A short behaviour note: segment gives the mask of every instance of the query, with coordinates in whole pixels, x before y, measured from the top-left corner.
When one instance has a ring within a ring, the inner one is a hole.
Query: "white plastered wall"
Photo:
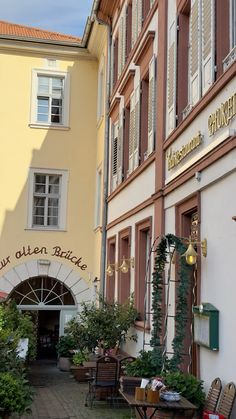
[[[219,311],[219,351],[216,352],[200,347],[200,373],[207,390],[212,380],[217,376],[221,377],[224,384],[230,381],[235,381],[236,361],[234,357],[236,340],[234,330],[236,312],[235,303],[236,286],[234,261],[235,257],[236,229],[236,224],[231,218],[236,215],[236,151],[234,150],[200,173],[200,181],[194,177],[167,196],[165,200],[165,233],[175,233],[175,205],[200,190],[201,195],[201,229],[200,234],[202,238],[207,238],[208,249],[206,258],[201,257],[201,302],[208,302],[214,305]],[[174,305],[174,293],[172,289],[170,302]],[[172,334],[170,332],[168,343],[170,345]],[[236,412],[231,417],[236,419]]]

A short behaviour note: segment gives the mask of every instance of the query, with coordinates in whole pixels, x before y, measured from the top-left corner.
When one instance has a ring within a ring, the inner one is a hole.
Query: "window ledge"
[[[93,233],[102,232],[102,228],[100,225],[95,227],[94,228],[93,230],[95,232]]]
[[[27,227],[26,226],[25,231],[42,231],[49,232],[47,231],[54,232],[66,232],[67,230],[61,228],[57,228],[43,227]]]
[[[30,123],[29,126],[31,128],[42,129],[46,129],[63,130],[70,130],[70,127],[62,125],[56,125],[44,124]]]

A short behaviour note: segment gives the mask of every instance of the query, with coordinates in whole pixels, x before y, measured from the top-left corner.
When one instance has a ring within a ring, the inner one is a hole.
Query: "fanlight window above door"
[[[11,293],[10,298],[12,298],[16,301],[17,305],[30,305],[42,307],[53,306],[76,305],[70,291],[64,284],[52,278],[48,277],[35,277],[27,280],[18,285]]]

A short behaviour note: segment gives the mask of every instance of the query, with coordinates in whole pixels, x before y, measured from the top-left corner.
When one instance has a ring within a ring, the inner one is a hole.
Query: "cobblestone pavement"
[[[93,408],[85,407],[85,399],[88,387],[87,384],[76,382],[70,373],[59,371],[55,362],[51,361],[45,362],[36,362],[32,365],[29,377],[35,391],[31,414],[22,416],[20,419],[104,419],[132,419],[135,417],[131,409],[121,401],[113,407],[105,401],[96,401]],[[19,416],[11,416],[12,419],[19,419]]]

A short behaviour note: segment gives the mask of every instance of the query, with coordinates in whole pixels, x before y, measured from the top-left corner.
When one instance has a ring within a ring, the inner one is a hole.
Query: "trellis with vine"
[[[168,234],[162,237],[157,247],[154,264],[154,271],[152,275],[152,311],[153,315],[152,320],[152,326],[151,345],[154,354],[160,365],[161,369],[165,368],[167,360],[166,349],[167,323],[167,313],[163,309],[163,299],[166,297],[164,292],[166,285],[168,290],[167,301],[168,299],[170,282],[170,268],[174,252],[180,256],[186,251],[186,246],[181,239],[172,234]],[[190,290],[192,267],[188,265],[183,257],[178,257],[176,280],[178,283],[176,290],[175,332],[172,344],[172,349],[173,355],[168,362],[168,369],[175,370],[179,367],[182,361],[184,346],[184,340],[188,314],[188,308],[187,301]],[[168,261],[169,265],[167,276],[165,274]],[[167,311],[168,309],[168,301],[167,302]]]

